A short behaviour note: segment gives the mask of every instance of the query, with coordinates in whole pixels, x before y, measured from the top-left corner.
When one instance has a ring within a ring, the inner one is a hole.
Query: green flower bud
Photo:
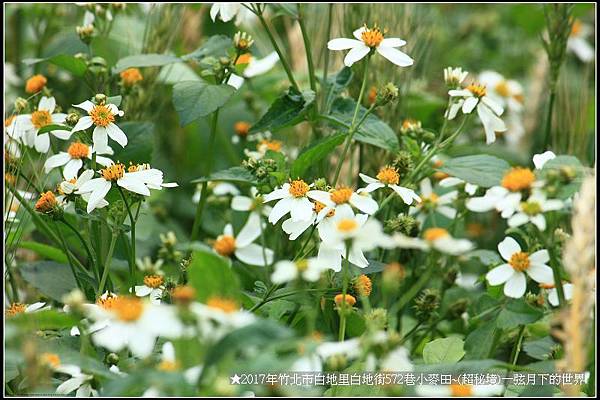
[[[16,113],[20,113],[27,109],[29,105],[28,101],[25,99],[21,97],[18,97],[15,101],[14,105]]]
[[[437,311],[440,305],[441,296],[439,290],[435,289],[426,289],[421,292],[421,294],[415,299],[415,303],[414,307],[416,312],[417,319],[420,321],[426,321],[437,315]]]
[[[96,94],[94,98],[95,102],[99,105],[103,105],[106,103],[107,97],[105,94]]]
[[[376,106],[382,106],[394,101],[396,101],[399,96],[399,90],[397,86],[393,83],[389,82],[378,90],[377,89],[377,93],[375,103]]]

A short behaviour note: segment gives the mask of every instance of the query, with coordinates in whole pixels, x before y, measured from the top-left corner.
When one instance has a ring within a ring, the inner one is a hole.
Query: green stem
[[[381,203],[379,207],[372,216],[374,217],[374,216],[378,214],[380,210],[384,209],[386,206],[392,199],[395,195],[395,193],[393,190]]]
[[[545,130],[543,146],[542,151],[546,150],[548,148],[550,140],[552,128],[552,124],[553,112],[556,94],[555,93],[555,87],[550,87],[550,95],[548,104],[548,108],[546,117]]]
[[[519,354],[520,354],[521,345],[524,337],[525,329],[525,325],[521,325],[519,331],[519,333],[511,354],[511,365],[515,366],[517,362]]]
[[[69,251],[65,251],[68,261],[69,265],[78,288],[81,290],[82,286],[74,266],[74,262],[71,254]],[[67,244],[62,233],[61,233],[59,229],[58,228],[57,233],[57,234],[60,239],[63,248],[68,249]]]
[[[345,336],[346,322],[346,311],[347,313],[346,304],[346,297],[348,286],[348,271],[350,267],[350,263],[348,259],[350,250],[350,243],[346,243],[346,256],[344,262],[343,271],[342,303],[339,306],[340,322],[338,338],[338,341],[344,341]]]
[[[436,264],[434,259],[426,270],[421,276],[416,283],[412,285],[408,291],[399,299],[395,309],[402,310],[404,306],[410,302],[429,281],[435,269]]]
[[[110,266],[112,260],[112,256],[116,242],[117,237],[118,235],[114,232],[113,232],[108,252],[106,258],[103,272],[102,277],[99,284],[97,295],[99,296],[103,293],[107,278],[109,274]]]
[[[344,149],[337,165],[332,185],[334,188],[337,183],[342,166],[351,145],[354,134],[358,128],[375,107],[374,104],[367,110],[358,123],[355,122],[361,107],[362,100],[366,87],[368,75],[370,56],[368,56],[365,65],[362,83],[358,99],[355,108],[351,124],[348,133]]]
[[[197,208],[191,236],[191,240],[193,241],[197,239],[200,229],[203,212],[207,201],[208,193],[208,181],[202,182],[200,198]],[[210,130],[209,145],[208,150],[209,152],[205,172],[205,176],[208,178],[212,170],[214,157],[215,146],[218,118],[220,109],[217,109],[213,114]]]
[[[95,253],[81,234],[75,227],[64,218],[60,221],[64,224],[76,235],[84,247],[87,254],[89,258],[91,263],[96,266],[96,258]],[[96,269],[95,272],[97,272]],[[96,277],[98,277],[97,274]]]
[[[302,12],[303,4],[297,4],[298,12],[298,20],[303,39],[307,60],[310,84],[310,88],[316,93],[316,78],[314,68],[314,64],[312,54],[312,50],[310,41],[304,22],[304,16]],[[314,109],[315,113],[318,110]]]
[[[133,292],[135,284],[134,277],[135,266],[136,256],[136,223],[137,219],[133,215],[131,208],[122,189],[118,186],[117,186],[120,194],[123,200],[127,210],[130,221],[131,231],[131,247],[129,264],[130,282],[130,287]],[[108,263],[108,256],[107,261]],[[138,210],[139,213],[139,207]]]
[[[322,85],[324,85],[324,90],[322,90],[323,95],[321,100],[322,104],[321,105],[323,109],[326,106],[327,94],[327,88],[328,90],[327,82],[329,62],[329,51],[325,45],[324,47],[324,61],[323,72]],[[327,40],[329,40],[331,34],[332,18],[333,3],[328,4],[327,28],[326,35]]]
[[[271,31],[261,11],[260,13],[256,13],[275,50],[277,53],[284,69],[292,86],[297,90],[299,90],[299,87],[295,80],[291,70],[291,68],[287,60],[284,56]]]

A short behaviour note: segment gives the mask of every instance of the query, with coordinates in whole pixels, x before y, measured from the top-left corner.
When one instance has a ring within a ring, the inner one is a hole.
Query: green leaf
[[[203,81],[183,81],[173,85],[173,103],[176,110],[179,115],[181,126],[185,126],[201,117],[205,117],[224,105],[236,90],[231,86],[225,84],[221,85],[213,85]]]
[[[117,107],[120,106],[120,105],[122,101],[122,97],[121,95],[118,95],[114,96],[108,96],[106,102],[112,104],[116,105]]]
[[[528,303],[521,299],[516,299],[508,302],[506,306],[499,314],[496,323],[499,328],[505,329],[509,329],[535,322],[543,317],[543,311],[542,311],[531,306]]]
[[[192,261],[187,270],[189,281],[191,285],[197,291],[197,300],[204,302],[210,297],[215,296],[237,300],[240,294],[239,282],[228,263],[225,259],[213,253],[202,251],[195,251],[192,256]]]
[[[57,124],[52,124],[44,126],[38,130],[38,135],[44,133],[50,132],[53,131],[62,130],[71,131],[72,128],[68,126]]]
[[[223,56],[227,56],[227,51],[232,45],[232,39],[225,35],[215,35],[210,37],[209,37],[205,43],[197,49],[190,53],[181,57],[184,60],[194,60],[198,62],[204,58],[208,56],[217,57]]]
[[[489,356],[493,348],[494,342],[494,338],[498,330],[495,321],[492,320],[483,324],[479,327],[467,335],[464,343],[464,347],[466,352],[465,359],[474,360],[485,358]]]
[[[546,360],[550,358],[559,345],[549,336],[547,336],[540,339],[530,341],[526,341],[523,345],[523,350],[531,357],[540,360]]]
[[[118,124],[128,138],[128,142],[127,146],[123,148],[118,145],[113,146],[114,154],[111,158],[127,165],[131,162],[135,164],[151,162],[153,149],[154,135],[153,136],[154,126],[152,122],[142,122],[128,121]]]
[[[48,62],[68,71],[74,75],[74,76],[81,77],[84,75],[87,69],[87,65],[85,61],[79,58],[70,55],[64,54],[60,54],[47,58],[26,59],[22,61],[27,65],[31,65],[42,62]]]
[[[26,281],[45,295],[57,301],[61,301],[62,297],[77,287],[76,282],[72,274],[71,268],[67,265],[51,261],[39,261],[21,265],[19,269],[20,274]]]
[[[462,359],[465,354],[464,347],[464,343],[462,339],[455,337],[448,337],[434,340],[426,344],[423,350],[423,358],[425,363],[430,364],[450,363],[457,362]]]
[[[472,258],[477,258],[483,265],[488,266],[496,264],[502,261],[499,255],[496,251],[482,249],[478,249],[470,252],[466,254],[467,257]]]
[[[444,164],[439,170],[453,176],[461,179],[469,183],[483,187],[489,187],[499,185],[505,173],[511,167],[506,161],[490,155],[473,155],[454,158],[447,161]]]
[[[347,315],[347,333],[346,331],[348,337],[357,337],[363,334],[366,328],[366,323],[365,319],[361,314],[354,310]]]
[[[298,17],[298,12],[297,8],[295,4],[277,3],[273,3],[268,5],[273,9],[273,17],[282,16],[288,16],[297,19]]]
[[[565,172],[567,172],[572,175],[569,182],[565,185],[561,185],[559,191],[556,196],[561,199],[566,199],[574,195],[579,189],[584,176],[585,168],[576,157],[567,155],[560,155],[555,158],[546,162],[542,170],[542,175],[546,178],[549,172],[558,173],[564,180]]]
[[[354,135],[354,140],[382,148],[391,152],[397,152],[399,149],[399,141],[394,131],[374,114],[370,114],[360,126],[358,130]],[[327,119],[342,126],[349,128],[351,124],[356,104],[354,100],[350,98],[337,98],[332,105],[332,113]],[[357,123],[367,110],[362,105],[357,116]]]
[[[172,55],[162,54],[141,54],[137,55],[133,55],[122,58],[117,62],[113,69],[113,73],[119,73],[129,68],[136,67],[157,67],[183,61],[180,58]]]
[[[43,257],[59,263],[66,264],[68,263],[68,259],[62,250],[43,243],[37,242],[26,241],[22,241],[18,244],[20,248],[31,250]]]
[[[293,178],[300,177],[305,173],[305,171],[332,152],[337,146],[344,142],[347,133],[339,133],[337,134],[325,137],[312,143],[302,151],[292,165],[290,174]]]
[[[248,170],[243,167],[236,166],[238,167],[232,167],[228,169],[216,172],[212,174],[208,177],[201,177],[191,181],[191,183],[198,183],[208,181],[223,181],[245,183],[253,185],[257,183],[255,178]]]
[[[265,114],[261,117],[259,121],[250,128],[250,133],[269,130],[273,132],[289,126],[293,126],[303,120],[305,115],[313,104],[315,97],[315,93],[310,90],[299,92],[291,86],[287,91],[273,102]]]
[[[353,75],[352,68],[348,67],[343,67],[337,74],[327,79],[327,93],[326,110],[330,109],[334,99],[338,97],[350,83],[352,81]]]
[[[33,331],[38,330],[63,329],[70,328],[78,324],[79,319],[72,315],[54,310],[48,309],[27,313],[21,313],[12,317],[9,317],[6,322],[13,324],[24,330]]]

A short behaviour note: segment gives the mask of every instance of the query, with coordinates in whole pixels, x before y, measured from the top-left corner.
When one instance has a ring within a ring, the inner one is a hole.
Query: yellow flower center
[[[85,144],[78,142],[73,142],[69,147],[67,151],[69,155],[70,155],[72,159],[81,159],[86,158],[89,154],[89,147]]]
[[[319,213],[326,207],[325,204],[321,203],[322,202],[315,201],[314,204],[314,209],[315,213]],[[326,216],[329,217],[331,217],[335,215],[335,209],[331,209],[327,214]]]
[[[33,76],[27,80],[26,85],[25,91],[31,94],[39,92],[46,84],[47,83],[47,79],[42,75],[38,74]]]
[[[13,115],[5,119],[5,123],[4,121],[5,127],[8,127],[13,121],[16,117],[16,115]]]
[[[306,260],[300,260],[295,262],[296,267],[299,272],[303,272],[307,270],[308,268],[308,261]]]
[[[124,176],[125,171],[125,167],[122,163],[117,163],[100,170],[100,172],[103,178],[108,181],[116,181],[120,179]]]
[[[534,201],[530,201],[526,202],[521,202],[521,207],[524,213],[531,216],[539,214],[542,212],[542,208],[540,204],[538,202]]]
[[[106,105],[95,105],[89,113],[89,114],[92,119],[93,123],[97,126],[106,127],[115,120],[114,114],[111,111]]]
[[[361,33],[361,38],[365,45],[372,48],[375,48],[380,45],[384,38],[384,36],[380,29],[376,27],[372,29],[366,29]]]
[[[111,293],[107,293],[106,297],[100,297],[96,300],[96,304],[106,310],[110,310],[113,309],[114,304],[118,297],[117,295]]]
[[[343,204],[348,202],[353,193],[352,189],[346,187],[342,187],[331,192],[330,195],[331,200],[335,203],[339,205],[339,204]]]
[[[207,300],[206,305],[212,308],[218,309],[226,313],[230,313],[234,312],[239,309],[238,305],[235,301],[231,299],[223,298],[217,296],[213,296]]]
[[[128,172],[135,172],[145,170],[147,170],[151,168],[150,164],[146,163],[141,163],[143,164],[130,164],[127,169]]]
[[[248,135],[250,127],[249,123],[245,121],[239,121],[234,124],[234,128],[235,132],[238,136],[245,137]]]
[[[439,239],[450,236],[447,230],[443,228],[430,228],[424,231],[423,238],[427,241],[432,242]]]
[[[530,188],[532,183],[535,181],[535,175],[530,169],[526,168],[518,167],[513,168],[505,174],[500,184],[505,188],[511,191],[515,192]]]
[[[464,384],[451,384],[450,387],[451,396],[456,397],[468,397],[473,395],[473,389],[472,385]]]
[[[555,284],[553,283],[539,283],[539,287],[543,289],[551,289],[555,288]]]
[[[528,253],[524,252],[517,252],[510,257],[509,263],[515,270],[520,272],[525,270],[529,268],[530,264],[529,256]]]
[[[5,182],[11,185],[14,185],[16,181],[16,176],[8,172],[6,172],[5,175]]]
[[[385,184],[392,185],[397,185],[399,182],[399,175],[396,169],[391,167],[383,167],[385,168],[381,168],[379,172],[376,176],[377,179],[381,182]]]
[[[485,96],[486,94],[486,87],[480,84],[473,83],[475,84],[472,84],[468,85],[466,89],[471,92],[474,96],[480,98]]]
[[[432,193],[428,196],[424,196],[422,195],[420,196],[422,201],[417,206],[425,209],[430,209],[434,208],[437,204],[439,197],[436,193]]]
[[[241,55],[237,58],[236,65],[247,64],[251,61],[252,57],[251,53],[245,53]]]
[[[290,183],[289,192],[291,195],[297,198],[302,197],[304,197],[309,190],[309,185],[305,182],[302,180],[295,180]]]
[[[21,303],[12,303],[9,308],[5,309],[5,314],[7,317],[11,317],[21,313],[24,313],[26,309],[26,305]]]
[[[337,227],[339,231],[347,233],[351,232],[357,229],[358,225],[358,223],[353,219],[342,219],[337,223]]]
[[[351,295],[346,293],[345,298],[345,304],[348,306],[352,306],[356,303],[356,299]],[[337,306],[341,306],[344,302],[344,295],[342,294],[337,294],[334,298],[334,300]]]
[[[145,286],[149,287],[154,288],[154,289],[159,287],[164,283],[164,279],[162,276],[158,275],[148,275],[144,277],[143,281]]]
[[[111,311],[115,313],[118,319],[125,322],[131,322],[135,321],[139,319],[143,313],[144,305],[140,299],[128,296],[121,296],[114,299],[112,304]]]
[[[368,296],[371,294],[372,288],[372,282],[370,278],[366,275],[365,276],[364,274],[357,277],[354,283],[354,288],[359,295],[364,296]]]
[[[178,370],[179,368],[179,363],[177,362],[170,361],[166,360],[162,360],[157,367],[158,370],[166,372],[173,372]]]
[[[45,352],[40,355],[40,360],[42,364],[47,365],[53,367],[58,367],[60,364],[60,358],[57,354]]]
[[[41,194],[38,200],[35,205],[35,210],[42,213],[48,213],[52,211],[57,205],[57,201],[53,192],[49,191]]]
[[[130,87],[143,80],[143,77],[139,69],[135,68],[128,68],[120,73],[120,76],[123,82],[124,86]]]
[[[52,118],[49,112],[45,110],[37,110],[39,111],[34,111],[31,115],[31,121],[35,128],[39,129],[52,123]]]
[[[582,22],[579,20],[577,19],[573,21],[573,22],[570,35],[574,37],[578,36],[581,33],[583,26]]]
[[[276,152],[280,152],[282,147],[282,142],[275,140],[268,140],[264,139],[257,145],[257,149],[260,151],[264,151],[269,150]]]
[[[171,293],[171,297],[174,302],[178,304],[188,304],[193,301],[196,297],[196,290],[190,286],[185,285],[181,286],[178,286],[173,289]]]
[[[216,240],[213,245],[213,249],[219,254],[223,256],[231,256],[234,252],[236,247],[236,243],[234,237],[229,235],[220,235]]]
[[[510,95],[510,91],[508,83],[506,80],[502,80],[502,81],[498,83],[495,87],[495,90],[500,96],[505,97],[509,97]]]

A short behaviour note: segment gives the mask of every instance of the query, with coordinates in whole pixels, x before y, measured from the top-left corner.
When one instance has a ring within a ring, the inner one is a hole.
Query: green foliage
[[[509,164],[505,161],[496,157],[488,155],[473,155],[454,158],[447,161],[439,170],[453,176],[461,179],[469,183],[484,187],[489,187],[499,185],[505,172],[510,168]]]
[[[129,68],[136,67],[157,67],[179,62],[182,60],[175,56],[164,54],[140,54],[125,57],[120,59],[113,68],[113,73],[119,73]]]
[[[328,155],[339,145],[343,143],[347,135],[342,132],[323,138],[312,143],[302,151],[292,165],[290,175],[295,178],[300,177],[312,166],[323,159]]]
[[[451,363],[460,361],[465,354],[464,347],[464,342],[460,338],[454,337],[448,337],[434,340],[426,344],[423,350],[423,358],[426,364],[430,364]]]
[[[302,121],[313,104],[315,97],[315,93],[309,90],[299,92],[291,86],[284,94],[277,98],[262,117],[250,129],[250,133],[269,130],[275,132],[289,126],[295,125]]]
[[[22,276],[26,281],[45,295],[57,301],[61,301],[62,297],[78,286],[68,265],[52,261],[37,261],[21,265],[19,271]]]
[[[225,84],[217,85],[210,84],[203,81],[182,81],[174,85],[173,90],[173,104],[179,116],[181,126],[187,125],[199,118],[207,116],[221,107],[226,103],[236,90],[233,87]]]
[[[225,259],[215,254],[204,251],[195,251],[192,255],[192,260],[187,269],[190,284],[196,289],[197,299],[202,302],[204,302],[211,297],[217,297],[235,300],[239,298],[240,293],[238,279]]]

